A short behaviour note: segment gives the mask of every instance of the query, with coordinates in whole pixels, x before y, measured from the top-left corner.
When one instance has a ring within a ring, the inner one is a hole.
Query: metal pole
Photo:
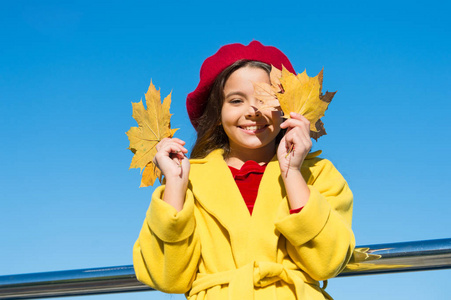
[[[339,277],[402,272],[432,270],[447,269],[451,268],[451,238],[447,239],[442,239],[422,241],[381,244],[356,247],[353,255],[345,270],[339,276]]]
[[[134,273],[133,266],[123,266],[50,272],[0,276],[0,299],[31,299],[112,293],[144,291],[152,289],[137,281]],[[338,277],[400,272],[430,270],[445,269],[451,268],[451,239],[445,239],[361,246],[357,247],[351,260],[347,267]]]
[[[72,270],[47,272],[0,276],[0,299],[33,299],[57,297],[89,295],[128,292],[135,292],[153,289],[137,281],[134,272],[133,266],[128,265],[122,266],[99,268]]]

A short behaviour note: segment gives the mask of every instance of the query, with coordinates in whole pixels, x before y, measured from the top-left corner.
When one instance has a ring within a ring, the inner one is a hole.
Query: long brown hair
[[[271,66],[263,62],[248,60],[239,60],[222,71],[216,78],[211,90],[206,107],[202,115],[198,121],[197,134],[197,138],[190,155],[191,158],[203,158],[216,149],[224,149],[224,157],[227,157],[230,153],[230,149],[229,140],[223,128],[220,124],[221,118],[221,112],[225,96],[224,95],[224,87],[227,80],[234,71],[244,67],[251,67],[263,69],[265,71],[269,74],[271,70]],[[284,135],[285,130],[281,131],[276,139],[277,144]]]

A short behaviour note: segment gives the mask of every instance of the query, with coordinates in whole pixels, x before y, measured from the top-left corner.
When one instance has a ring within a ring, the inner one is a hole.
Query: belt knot
[[[294,283],[288,276],[286,270],[282,264],[271,262],[262,261],[260,262],[253,262],[253,280],[254,286],[259,287],[264,287],[280,280],[282,280],[290,284]]]

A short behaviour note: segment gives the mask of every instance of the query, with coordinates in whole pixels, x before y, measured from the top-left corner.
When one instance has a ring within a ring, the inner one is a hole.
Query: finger
[[[156,148],[158,152],[169,140],[170,142],[170,139],[168,138],[164,138],[159,142],[157,143]]]
[[[181,152],[186,153],[189,151],[184,147],[182,146],[186,144],[184,141],[177,138],[173,138],[169,140],[171,144],[175,144],[179,146],[180,146]]]
[[[308,127],[309,129],[310,123],[304,116],[298,115],[300,118],[294,118],[288,119],[281,124],[280,126],[282,129],[290,127]]]
[[[181,146],[178,147],[179,150],[177,152],[185,153],[185,155],[188,151],[185,147]]]
[[[295,144],[294,135],[291,129],[292,128],[289,128],[286,133],[284,138],[285,142],[285,148],[288,149],[292,148],[292,145]]]
[[[179,154],[183,156],[183,153],[186,153],[187,151],[184,147],[178,144],[174,143],[169,143],[165,145],[163,146],[165,147],[161,148],[159,152],[161,152],[165,153],[166,156],[170,156],[172,154],[176,154],[181,153]]]
[[[308,126],[306,125],[301,125],[303,126],[288,127],[285,134],[290,141],[298,142],[302,139],[310,139],[310,131]]]
[[[158,143],[156,147],[157,151],[164,147],[168,144],[174,143],[179,145],[181,146],[185,145],[185,143],[184,141],[177,138],[164,138]],[[185,148],[183,148],[183,152],[186,153],[189,151]]]
[[[183,152],[179,151],[175,152],[172,152],[169,154],[170,158],[175,159],[173,158],[177,158],[179,162],[180,161],[186,158],[186,157]]]
[[[169,139],[165,138],[158,144],[160,149],[161,149],[172,146],[173,147],[178,147],[182,152],[187,153],[188,151],[183,145],[185,144],[182,140],[178,139]]]
[[[183,146],[184,144],[185,146],[186,142],[178,138],[174,138],[170,139],[174,142],[175,142]]]
[[[296,119],[299,120],[304,120],[308,121],[303,115],[293,112],[290,113],[290,118]]]
[[[168,159],[171,159],[175,164],[180,166],[180,161],[186,157],[183,153],[183,147],[176,143],[166,143],[155,155],[153,159],[153,161],[160,169],[160,163]]]
[[[286,128],[297,128],[295,127],[305,128],[305,129],[310,127],[310,126],[309,122],[306,122],[299,120],[290,119],[282,123],[280,127],[283,129]]]
[[[307,148],[311,147],[311,141],[309,133],[309,130],[305,130],[304,128],[295,127],[297,128],[289,128],[289,130],[286,134],[285,137],[285,141],[290,144],[294,144],[297,148],[301,149],[302,148]]]
[[[305,140],[310,140],[310,130],[309,125],[305,124],[304,125],[293,128],[293,134],[294,134],[300,138],[300,139]]]

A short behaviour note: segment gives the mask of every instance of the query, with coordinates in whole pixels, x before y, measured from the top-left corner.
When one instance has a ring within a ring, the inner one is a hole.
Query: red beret
[[[257,41],[253,41],[247,46],[238,43],[226,45],[222,47],[213,55],[207,58],[201,66],[200,75],[200,81],[196,89],[192,92],[188,94],[186,104],[189,117],[194,127],[197,128],[197,121],[204,111],[209,96],[210,90],[217,76],[226,68],[239,60],[250,60],[263,62],[281,69],[283,65],[289,72],[296,74],[288,58],[277,48],[270,46],[265,46]]]

